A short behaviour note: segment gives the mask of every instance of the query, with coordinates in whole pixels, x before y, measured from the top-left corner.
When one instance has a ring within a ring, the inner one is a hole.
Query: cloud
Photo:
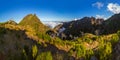
[[[57,22],[51,21],[47,21],[42,23],[51,28],[57,27],[56,26],[63,23],[60,22]]]
[[[109,3],[107,6],[108,11],[112,12],[112,13],[116,14],[120,13],[120,5],[116,3]]]
[[[105,20],[108,19],[103,15],[96,15],[96,19],[101,19],[101,18]]]
[[[96,8],[100,9],[105,5],[101,2],[97,2],[92,4],[93,7],[98,7]]]

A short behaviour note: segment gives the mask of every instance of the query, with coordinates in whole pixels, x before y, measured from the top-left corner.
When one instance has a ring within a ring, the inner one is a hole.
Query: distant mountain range
[[[96,35],[100,35],[109,34],[116,33],[119,29],[120,31],[120,23],[119,25],[120,21],[119,18],[120,20],[120,14],[116,14],[112,16],[106,20],[102,19],[97,19],[94,17],[85,17],[81,19],[76,20],[67,22],[62,22],[64,23],[57,26],[54,28],[58,33],[59,34],[61,35],[58,37],[61,37],[65,39],[73,39],[75,37],[79,37],[83,35],[85,34],[83,33],[91,33]],[[63,27],[65,30],[63,32],[59,33],[59,29],[60,31]],[[57,31],[56,29],[57,27]],[[70,36],[71,34],[71,38]]]

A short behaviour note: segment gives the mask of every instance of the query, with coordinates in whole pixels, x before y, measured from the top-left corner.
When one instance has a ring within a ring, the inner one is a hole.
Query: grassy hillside
[[[0,23],[0,56],[0,60],[114,60],[119,60],[120,52],[119,45],[120,47],[120,33],[119,31],[116,33],[105,35],[103,35],[97,36],[90,33],[86,33],[82,36],[77,38],[78,39],[70,40],[61,40],[60,38],[56,37],[52,37],[47,34],[45,34],[46,32],[49,28],[48,28],[40,22],[40,21],[35,15],[29,14],[31,15],[27,15],[19,24],[13,23],[13,21],[5,23]]]
[[[37,39],[39,38],[35,38],[38,36],[34,36],[34,33],[32,37],[31,38],[32,33],[30,32],[33,32],[29,30],[31,29],[25,28],[23,27],[18,25],[4,24],[5,25],[0,25],[0,48],[1,46],[0,51],[0,58],[1,56],[0,60],[49,60],[51,59],[58,60],[59,58],[58,56],[62,56],[60,58],[62,59],[69,60],[67,59],[72,58],[74,57],[67,55],[69,54],[65,51],[60,49],[54,45],[49,42],[47,41],[49,40],[44,40],[41,38]],[[31,33],[31,35],[27,34],[30,33]],[[67,57],[69,58],[64,58]]]
[[[27,15],[27,16],[22,19],[24,20],[20,20],[22,21],[18,24],[24,26],[28,26],[32,28],[37,32],[42,32],[43,33],[47,31],[48,29],[48,27],[42,24],[40,20],[35,14],[33,15],[34,14],[31,14]]]

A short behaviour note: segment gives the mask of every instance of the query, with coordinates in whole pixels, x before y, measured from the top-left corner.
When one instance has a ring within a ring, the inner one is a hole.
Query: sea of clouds
[[[62,24],[62,22],[58,21],[43,21],[43,25],[44,24],[49,27],[53,29],[55,27],[60,24]]]

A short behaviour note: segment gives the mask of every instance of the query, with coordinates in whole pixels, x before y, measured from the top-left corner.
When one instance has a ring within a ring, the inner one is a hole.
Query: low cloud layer
[[[59,22],[49,21],[48,22],[44,22],[42,23],[51,28],[57,27],[56,26],[63,23]]]
[[[96,8],[100,9],[105,5],[101,2],[97,2],[92,4],[93,7],[98,7]]]
[[[109,3],[107,7],[108,11],[112,12],[112,13],[116,14],[120,13],[120,5],[116,3]]]

